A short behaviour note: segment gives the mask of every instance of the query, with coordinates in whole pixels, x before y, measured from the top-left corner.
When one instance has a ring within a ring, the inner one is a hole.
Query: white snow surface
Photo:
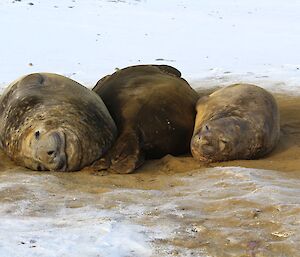
[[[1,179],[0,184],[0,193],[7,193],[7,198],[1,203],[0,214],[1,218],[0,227],[1,231],[0,238],[0,256],[11,257],[22,257],[26,256],[35,257],[45,256],[50,257],[66,256],[79,257],[83,256],[92,257],[150,256],[152,252],[150,247],[147,243],[147,239],[141,232],[143,228],[125,219],[120,211],[116,210],[111,211],[104,208],[101,202],[101,195],[94,195],[84,194],[78,191],[71,193],[62,188],[58,179],[51,175],[44,174],[34,176],[23,174],[13,174],[9,172],[0,175]],[[45,189],[44,183],[51,187],[51,189]],[[94,200],[100,197],[98,205]],[[15,201],[16,193],[19,200]]]
[[[131,65],[150,63],[167,64],[177,67],[194,87],[216,84],[228,84],[241,81],[259,83],[263,86],[275,90],[282,90],[295,93],[299,91],[300,57],[300,2],[296,0],[267,0],[261,1],[245,0],[241,1],[233,0],[110,0],[0,0],[0,29],[1,33],[0,52],[0,86],[4,87],[10,82],[24,74],[44,71],[58,73],[75,79],[91,88],[102,76],[112,73],[116,67],[121,68]]]

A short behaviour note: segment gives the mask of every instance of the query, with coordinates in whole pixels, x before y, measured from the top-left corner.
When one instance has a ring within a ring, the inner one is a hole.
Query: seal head
[[[191,150],[193,157],[202,161],[220,161],[229,159],[233,158],[236,159],[239,157],[239,153],[245,142],[242,136],[247,127],[247,122],[244,121],[238,118],[230,117],[226,117],[220,119],[208,121],[201,127],[199,131],[195,133],[191,141]]]
[[[37,170],[58,170],[65,171],[67,167],[66,141],[65,133],[61,131],[51,131],[44,133],[46,134],[41,134],[40,130],[37,130],[31,138],[30,142],[33,152],[32,156],[41,163],[37,168]]]
[[[81,156],[80,158],[82,152],[80,139],[72,131],[64,129],[53,129],[48,131],[40,126],[32,130],[30,128],[30,132],[26,133],[26,137],[21,142],[21,150],[23,153],[23,159],[27,159],[27,166],[34,170],[42,171],[46,170],[61,171],[74,170],[78,169],[81,165]]]
[[[196,117],[193,136],[191,140],[191,152],[194,158],[199,160],[208,162],[223,161],[239,159],[251,159],[258,158],[267,154],[274,148],[278,141],[280,133],[279,114],[277,104],[273,96],[265,90],[257,86],[248,84],[235,84],[216,91],[210,95],[200,98],[196,105],[197,114]]]
[[[99,158],[110,148],[114,141],[117,133],[115,124],[102,100],[98,95],[74,81],[65,77],[56,74],[44,73],[37,73],[25,76],[14,82],[9,86],[0,99],[0,117],[2,121],[0,125],[0,139],[3,150],[18,164],[34,170],[72,171],[80,169],[92,163]]]

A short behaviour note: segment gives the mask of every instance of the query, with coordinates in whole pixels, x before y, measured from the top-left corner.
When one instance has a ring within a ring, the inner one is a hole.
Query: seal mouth
[[[55,170],[58,171],[66,171],[68,166],[67,163],[66,158],[64,159],[60,159],[60,160]]]

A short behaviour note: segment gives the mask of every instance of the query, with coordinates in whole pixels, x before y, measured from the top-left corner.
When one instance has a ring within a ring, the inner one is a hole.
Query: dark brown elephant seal
[[[100,158],[111,146],[117,134],[116,126],[103,102],[99,96],[73,80],[67,78],[56,74],[44,73],[35,73],[23,77],[13,82],[6,90],[0,99],[0,116],[1,120],[0,129],[0,140],[1,146],[8,156],[18,164],[34,170],[46,170],[71,171],[78,170]]]
[[[194,131],[191,143],[191,151],[194,158],[203,161],[222,161],[238,159],[252,159],[262,157],[271,151],[278,142],[280,133],[279,114],[277,104],[273,96],[265,90],[255,85],[243,84],[235,84],[219,90],[206,97],[200,98],[196,105],[197,113]]]
[[[176,69],[170,66],[164,65],[139,65],[125,68],[117,71],[111,75],[101,79],[93,89],[103,100],[116,123],[119,133],[118,139],[113,147],[104,161],[105,165],[101,168],[110,168],[111,171],[119,173],[130,173],[144,162],[144,158],[159,158],[167,154],[178,155],[189,151],[189,144],[193,131],[195,113],[195,107],[198,97],[197,93],[193,90],[185,80],[181,78],[181,73]]]

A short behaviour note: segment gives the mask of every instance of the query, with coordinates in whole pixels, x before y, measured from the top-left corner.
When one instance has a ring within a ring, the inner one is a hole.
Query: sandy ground
[[[207,164],[196,161],[190,155],[177,157],[169,155],[159,160],[153,160],[147,161],[145,165],[138,169],[132,176],[138,176],[141,174],[147,177],[149,174],[151,178],[155,174],[175,174],[182,173],[203,168],[214,167],[224,167],[237,166],[260,169],[283,171],[287,172],[292,171],[299,172],[300,162],[300,118],[299,114],[300,106],[300,97],[281,94],[275,94],[275,97],[279,106],[281,125],[281,134],[279,143],[275,149],[269,155],[257,160],[241,160]],[[216,89],[198,90],[201,95],[207,95]],[[123,183],[127,183],[124,180]],[[138,183],[140,187],[142,185]],[[149,187],[145,185],[147,189]]]
[[[299,231],[300,207],[298,186],[300,181],[300,119],[298,112],[300,105],[300,97],[275,94],[281,112],[281,136],[279,144],[271,154],[259,160],[243,160],[219,163],[205,164],[197,162],[190,156],[176,157],[169,155],[161,159],[148,161],[133,174],[125,175],[110,174],[103,176],[87,168],[82,171],[70,173],[34,172],[15,166],[2,152],[0,166],[0,201],[2,205],[0,212],[4,222],[0,227],[9,236],[1,238],[0,251],[7,256],[22,256],[25,248],[27,256],[56,256],[63,239],[65,250],[60,256],[80,256],[73,244],[83,245],[81,254],[88,256],[273,256],[299,256]],[[22,254],[14,255],[10,250],[15,243]],[[108,221],[112,227],[99,235],[99,232]],[[52,237],[57,238],[52,244],[48,244]],[[87,255],[90,246],[96,248]],[[117,228],[111,225],[112,221],[118,224]],[[122,239],[130,240],[124,246]],[[91,238],[97,238],[97,242],[91,242]],[[24,227],[25,223],[29,227],[27,232]],[[92,208],[92,213],[85,208]],[[107,243],[108,238],[114,242]],[[141,243],[133,243],[143,239]],[[78,232],[78,238],[73,238]]]
[[[155,160],[149,160],[141,167],[136,170],[133,174],[123,175],[110,174],[102,177],[102,173],[97,174],[92,170],[86,167],[83,171],[71,173],[54,173],[56,176],[67,179],[69,181],[74,179],[74,183],[82,184],[84,188],[86,184],[92,184],[99,185],[99,191],[105,191],[105,187],[117,186],[129,188],[152,189],[160,189],[170,184],[170,176],[174,174],[184,174],[196,170],[214,167],[233,167],[231,166],[271,170],[286,172],[294,172],[300,176],[300,118],[299,114],[300,106],[300,97],[280,94],[274,94],[279,106],[281,123],[281,135],[279,143],[275,149],[266,157],[256,160],[241,160],[213,163],[208,164],[199,162],[193,159],[191,155],[181,156],[176,156],[168,155],[161,159]],[[17,169],[14,165],[2,151],[1,153],[0,172],[12,169]],[[209,93],[215,89],[211,89],[197,92],[205,94]]]

